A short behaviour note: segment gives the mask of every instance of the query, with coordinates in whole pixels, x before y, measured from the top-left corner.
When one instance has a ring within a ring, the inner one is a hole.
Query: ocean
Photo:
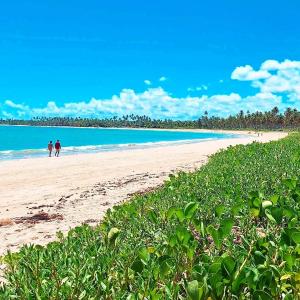
[[[0,160],[4,160],[39,157],[48,155],[47,148],[48,143],[51,139],[55,144],[56,140],[60,140],[62,147],[61,155],[67,155],[79,153],[88,153],[129,149],[151,147],[159,145],[166,145],[174,143],[187,143],[210,140],[238,137],[238,135],[232,134],[214,133],[179,131],[157,130],[129,129],[85,128],[63,127],[43,127],[21,126],[8,126],[4,125],[0,127]]]

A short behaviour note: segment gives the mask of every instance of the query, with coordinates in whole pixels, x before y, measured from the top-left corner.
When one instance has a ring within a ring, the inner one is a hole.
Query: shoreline
[[[237,132],[222,130],[190,129],[156,129],[146,128],[148,129],[140,128],[119,128],[73,127],[45,126],[31,126],[34,127],[74,128],[89,129],[123,130],[152,131],[179,132],[200,133],[208,133],[224,135],[233,135],[231,136],[210,137],[204,138],[197,138],[160,141],[136,143],[106,144],[72,145],[63,147],[61,153],[63,156],[76,156],[84,154],[91,154],[120,151],[151,148],[185,144],[198,143],[214,140],[216,141],[231,138],[242,138],[248,136],[255,136],[255,132],[235,131]],[[34,159],[45,157],[47,157],[48,151],[46,148],[28,148],[19,150],[10,149],[0,150],[0,162],[13,160]],[[26,126],[24,125],[7,125],[10,126]]]
[[[103,153],[112,152],[136,150],[140,150],[152,148],[172,146],[199,143],[203,143],[209,141],[217,141],[226,139],[230,138],[233,139],[237,139],[253,135],[243,135],[238,134],[234,137],[211,138],[195,139],[168,141],[151,142],[139,143],[115,144],[94,145],[76,146],[69,146],[63,147],[61,151],[60,156],[66,157],[73,156],[77,157],[81,155],[86,155],[99,154]],[[27,160],[28,159],[48,158],[48,149],[25,149],[23,150],[1,150],[0,152],[5,153],[8,155],[13,151],[16,155],[23,152],[38,152],[38,154],[30,156],[20,157],[0,158],[0,162],[11,161]]]
[[[121,202],[129,199],[132,195],[153,189],[162,184],[172,174],[182,171],[193,171],[207,162],[209,156],[222,149],[239,144],[247,144],[254,141],[265,142],[282,138],[288,134],[281,132],[271,132],[259,137],[249,135],[239,138],[233,138],[205,141],[194,143],[161,146],[143,149],[128,149],[119,151],[83,154],[63,156],[56,159],[50,159],[46,157],[31,159],[10,160],[0,161],[0,174],[2,181],[0,188],[0,225],[4,219],[12,221],[5,226],[0,226],[0,257],[8,250],[17,251],[23,243],[45,244],[56,239],[56,231],[66,232],[71,228],[84,223],[95,225],[101,220],[107,209]]]
[[[250,132],[254,133],[259,132],[285,132],[283,131],[267,131],[263,130],[245,129],[214,129],[192,128],[156,128],[134,127],[102,127],[88,126],[90,127],[84,126],[65,126],[57,125],[59,126],[41,125],[16,125],[4,124],[0,124],[0,126],[5,126],[26,127],[34,127],[61,128],[68,128],[89,129],[106,129],[111,130],[109,129],[131,130],[136,130],[169,131],[178,131],[199,132],[214,132],[239,133],[243,133]]]

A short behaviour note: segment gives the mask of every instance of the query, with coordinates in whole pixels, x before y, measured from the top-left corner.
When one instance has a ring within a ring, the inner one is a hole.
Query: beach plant
[[[6,283],[0,290],[0,299],[170,299],[190,299],[194,300],[211,299],[299,299],[300,295],[300,154],[300,134],[290,134],[287,138],[264,144],[255,143],[230,147],[213,155],[207,164],[195,172],[172,175],[164,185],[153,192],[137,196],[125,203],[108,210],[102,222],[95,228],[85,225],[74,228],[65,235],[58,233],[58,240],[45,246],[30,245],[22,247],[18,253],[8,253],[4,258],[7,268],[5,272]]]

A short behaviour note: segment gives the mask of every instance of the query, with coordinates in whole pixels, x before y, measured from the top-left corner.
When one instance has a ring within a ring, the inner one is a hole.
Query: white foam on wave
[[[155,147],[162,146],[166,146],[182,144],[187,144],[203,142],[221,139],[226,138],[236,138],[241,136],[235,135],[230,136],[216,137],[205,138],[199,139],[191,139],[171,141],[150,142],[140,143],[115,144],[95,145],[73,146],[69,146],[63,147],[61,151],[62,155],[67,155],[85,153],[92,153],[113,151],[117,151],[129,149],[139,149]],[[47,149],[44,148],[40,149],[34,149],[12,150],[4,150],[0,151],[0,160],[20,159],[25,158],[30,158],[46,156],[48,151]]]

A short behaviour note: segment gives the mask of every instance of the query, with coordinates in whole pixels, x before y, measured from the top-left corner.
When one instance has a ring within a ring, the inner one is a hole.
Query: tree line
[[[0,124],[11,125],[51,126],[63,126],[86,127],[102,127],[106,128],[113,127],[120,128],[124,127],[133,128],[166,128],[170,129],[181,128],[225,129],[242,129],[265,130],[300,129],[300,110],[288,108],[282,113],[280,113],[278,107],[274,107],[272,110],[264,112],[259,112],[251,113],[247,110],[246,114],[242,109],[238,114],[225,117],[209,116],[209,112],[205,112],[198,120],[182,120],[160,119],[151,119],[150,117],[131,114],[121,117],[115,117],[99,119],[100,118],[62,117],[35,117],[29,120],[11,119],[0,119]]]

